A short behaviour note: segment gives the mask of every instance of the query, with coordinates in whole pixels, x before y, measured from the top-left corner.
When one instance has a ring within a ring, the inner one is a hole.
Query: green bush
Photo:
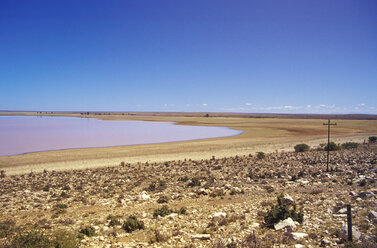
[[[341,148],[344,149],[354,149],[359,147],[359,143],[353,142],[348,142],[341,144]]]
[[[109,226],[116,226],[121,224],[121,220],[120,222],[121,216],[115,216],[110,214],[110,215],[107,216],[107,220],[109,220]]]
[[[16,234],[11,241],[8,247],[11,248],[18,248],[23,247],[21,248],[47,247],[54,247],[52,241],[40,230],[35,229],[33,230],[24,230]]]
[[[169,206],[165,205],[163,206],[159,209],[156,209],[153,214],[153,216],[155,219],[158,215],[159,216],[163,217],[168,215],[172,213],[172,210],[167,207]]]
[[[257,155],[256,155],[258,159],[262,159],[265,158],[265,153],[263,152],[257,152]]]
[[[301,211],[297,212],[295,204],[291,205],[284,204],[283,201],[284,194],[282,192],[277,198],[277,202],[279,202],[275,205],[272,205],[271,208],[264,217],[264,221],[266,226],[270,228],[273,228],[275,224],[290,217],[292,219],[301,223],[303,222],[303,214]]]
[[[151,191],[155,191],[156,189],[156,184],[157,183],[153,182],[149,184],[151,185],[148,186],[148,190]]]
[[[78,247],[79,243],[79,241],[77,237],[77,233],[70,231],[61,229],[54,232],[54,235],[52,240],[54,245],[53,246],[53,247],[58,248],[74,248]]]
[[[370,136],[368,139],[369,143],[376,143],[377,141],[377,136]]]
[[[16,232],[17,232],[18,229],[15,222],[12,220],[7,220],[0,222],[0,239],[3,238],[8,237]]]
[[[335,151],[341,149],[339,148],[341,147],[333,142],[328,143],[330,144],[326,144],[326,146],[324,148],[325,151],[331,150],[329,151]]]
[[[143,222],[138,220],[136,216],[129,216],[124,222],[122,226],[123,229],[128,233],[130,233],[136,230],[145,229],[144,224]]]
[[[9,244],[4,247],[11,248],[46,248],[76,248],[79,244],[76,233],[69,231],[61,229],[57,230],[51,235],[49,235],[38,229],[29,229],[27,228],[22,231],[18,232],[11,240]]]
[[[302,143],[303,144],[297,144],[294,148],[296,153],[297,152],[304,152],[309,150],[310,148],[310,146],[306,144]]]
[[[178,214],[185,214],[187,211],[188,210],[184,207],[182,207],[178,210]]]
[[[87,226],[87,227],[82,228],[79,233],[83,234],[89,237],[94,236],[95,234],[95,229],[92,227],[91,226]]]

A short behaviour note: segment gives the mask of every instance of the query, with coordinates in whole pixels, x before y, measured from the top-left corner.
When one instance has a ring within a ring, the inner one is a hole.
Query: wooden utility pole
[[[327,167],[326,171],[329,172],[329,167],[330,151],[330,126],[333,125],[337,125],[337,123],[332,123],[331,124],[330,119],[328,119],[328,123],[323,123],[323,125],[327,125],[328,127],[328,138],[327,153]]]

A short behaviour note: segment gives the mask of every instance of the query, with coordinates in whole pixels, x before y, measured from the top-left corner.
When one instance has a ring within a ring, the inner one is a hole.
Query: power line
[[[328,138],[327,153],[327,167],[326,171],[329,172],[329,167],[330,151],[330,126],[335,125],[337,125],[337,123],[332,123],[331,124],[330,119],[328,119],[328,123],[323,123],[323,125],[327,125],[328,127]]]

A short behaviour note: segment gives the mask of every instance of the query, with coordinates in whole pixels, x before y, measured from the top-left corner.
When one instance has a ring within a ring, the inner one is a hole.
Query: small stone
[[[286,231],[290,232],[295,230],[296,229],[296,225],[292,219],[290,218],[286,218],[288,219],[283,220],[278,223],[274,225],[275,230],[279,230],[286,229]]]
[[[368,215],[368,219],[374,223],[377,223],[377,212],[372,210]]]
[[[342,209],[338,210],[338,213],[341,214],[346,214],[347,212],[347,208],[340,208]]]
[[[295,244],[295,246],[293,247],[298,248],[305,248],[305,246],[301,244]]]
[[[292,232],[291,234],[291,238],[296,241],[302,240],[303,239],[307,237],[309,235],[305,233]]]
[[[219,221],[221,219],[226,217],[227,215],[226,213],[220,212],[216,212],[212,217],[213,221]]]
[[[149,200],[151,198],[150,195],[149,195],[144,191],[139,195],[139,199],[142,200]]]
[[[294,204],[294,200],[293,199],[290,195],[286,194],[284,194],[282,201],[284,202],[282,203],[288,205],[292,205]]]
[[[324,247],[328,246],[332,243],[326,238],[325,238],[321,241],[321,245],[319,246]]]
[[[360,239],[361,238],[361,234],[357,227],[353,226],[352,229],[352,236],[354,241],[356,241]],[[345,224],[340,231],[340,237],[345,240],[349,239],[348,238],[348,229],[347,224]]]
[[[211,238],[210,234],[196,234],[191,236],[193,240],[194,239],[205,240],[209,240]]]

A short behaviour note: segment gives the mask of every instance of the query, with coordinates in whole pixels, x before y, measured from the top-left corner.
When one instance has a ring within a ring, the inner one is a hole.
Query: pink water
[[[97,147],[122,146],[130,145],[159,143],[221,137],[237,135],[243,132],[223,127],[190,126],[174,125],[174,123],[158,122],[130,121],[106,121],[90,118],[57,117],[0,116],[0,156],[6,156],[34,152],[40,151]]]

